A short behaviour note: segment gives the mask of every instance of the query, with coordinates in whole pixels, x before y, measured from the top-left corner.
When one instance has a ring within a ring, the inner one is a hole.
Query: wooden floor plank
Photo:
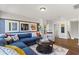
[[[69,49],[69,52],[68,50],[67,55],[79,55],[79,51],[78,40],[76,39],[65,39],[59,38],[55,40],[55,44],[63,47]]]

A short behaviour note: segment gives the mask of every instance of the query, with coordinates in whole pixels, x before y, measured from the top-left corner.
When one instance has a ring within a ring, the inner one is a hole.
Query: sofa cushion
[[[24,50],[24,52],[28,55],[37,55],[31,48],[27,47],[22,49]]]
[[[29,42],[34,41],[37,39],[35,37],[31,38],[25,38],[18,40],[24,42],[28,42],[31,41]]]
[[[26,33],[28,34],[18,34],[19,39],[26,38],[31,38],[32,36],[32,34],[30,33]]]
[[[22,42],[15,42],[10,45],[12,45],[16,46],[20,48],[24,48],[28,46]]]

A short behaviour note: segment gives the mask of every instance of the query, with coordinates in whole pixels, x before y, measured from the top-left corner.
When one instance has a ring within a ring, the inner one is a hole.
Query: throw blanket
[[[5,48],[7,47],[0,46],[0,55],[19,55],[16,51],[10,48]]]
[[[21,49],[15,46],[10,45],[6,45],[4,48],[4,46],[0,46],[0,55],[25,55],[24,51]]]

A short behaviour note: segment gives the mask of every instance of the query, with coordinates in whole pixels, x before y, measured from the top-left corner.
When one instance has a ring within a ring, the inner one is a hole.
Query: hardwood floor
[[[55,40],[55,44],[61,46],[65,48],[68,48],[69,50],[67,53],[67,55],[79,55],[79,51],[78,40],[76,39],[61,39],[59,38]]]

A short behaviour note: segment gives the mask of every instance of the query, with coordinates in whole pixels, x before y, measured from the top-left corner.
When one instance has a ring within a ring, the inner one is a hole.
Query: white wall
[[[69,31],[70,25],[69,21],[63,18],[63,19],[60,18],[59,20],[56,20],[53,22],[53,24],[57,25],[57,30],[56,30],[58,33],[56,33],[54,32],[54,34],[58,34],[58,36],[59,38],[66,38],[66,39],[68,38],[68,34],[67,31]],[[64,33],[61,33],[61,24],[64,24],[64,29],[65,29]],[[55,30],[54,30],[55,31]]]
[[[61,38],[69,38],[67,31],[69,31],[71,36],[71,38],[79,38],[79,18],[77,17],[69,19],[62,18],[61,20],[61,18],[58,20],[56,20],[52,23],[57,24],[58,28],[58,36]],[[65,33],[61,33],[61,24],[65,24]],[[70,22],[78,22],[76,23],[70,24]],[[71,28],[71,24],[72,26],[74,28]],[[77,23],[78,23],[78,24],[77,25]],[[72,31],[73,30],[75,31]]]
[[[58,26],[58,34],[60,38],[67,38],[68,37],[67,32],[68,31],[70,31],[70,21],[79,21],[79,18],[75,17],[75,18],[68,19],[60,18],[59,19],[54,21],[49,21],[51,20],[46,21],[42,19],[31,19],[27,17],[20,15],[9,13],[1,11],[0,12],[0,18],[12,19],[19,20],[29,21],[36,22],[40,23],[43,28],[44,25],[45,24],[49,24],[47,30],[48,31],[52,31],[54,34],[54,24],[57,24]],[[65,33],[61,33],[61,24],[65,24]],[[78,31],[78,34],[74,36],[77,36],[78,38],[79,34],[79,30]],[[78,29],[79,29],[79,23],[78,24]],[[44,29],[41,30],[43,31]]]
[[[49,21],[51,20],[47,21],[46,25],[47,23],[46,31],[49,32],[53,32],[54,31],[53,28],[54,28],[53,21]]]
[[[46,29],[49,29],[46,31],[51,31],[52,33],[53,29],[53,25],[51,21],[50,20],[46,21],[45,19],[31,19],[27,17],[24,16],[11,13],[0,11],[0,18],[10,19],[15,20],[19,20],[28,21],[41,23],[40,24],[42,27],[42,31],[41,29],[42,33],[44,30],[44,26],[45,24],[49,24],[49,26],[47,27],[50,27]]]
[[[78,21],[70,21],[71,28],[70,26],[70,31],[73,36],[77,34],[78,34]]]
[[[70,24],[68,25],[70,26],[69,31],[71,35],[71,38],[79,38],[79,18],[78,17],[74,17],[74,18],[69,19]],[[71,25],[71,23],[72,23],[72,24]]]
[[[43,24],[39,21],[41,20],[35,19],[31,19],[27,17],[24,16],[11,13],[0,11],[0,18],[8,19],[12,20],[16,20],[27,21],[40,23]],[[6,31],[4,32],[7,32],[8,28],[6,27]],[[6,26],[8,25],[6,22]],[[1,34],[0,33],[0,35],[1,35]],[[3,34],[2,33],[2,35],[3,35]]]
[[[11,13],[0,11],[0,18],[10,19],[19,20],[27,21],[38,22],[39,24],[40,20],[36,19],[31,19],[27,17],[24,16]]]

